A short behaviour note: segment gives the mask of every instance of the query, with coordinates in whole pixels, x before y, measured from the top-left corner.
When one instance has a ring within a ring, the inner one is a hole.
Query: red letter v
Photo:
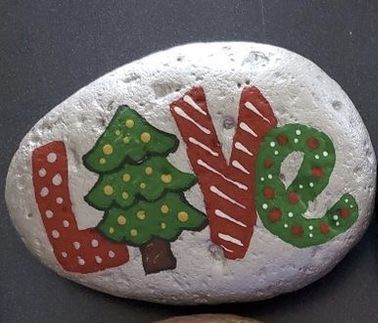
[[[226,161],[207,107],[206,99],[202,87],[194,87],[181,98],[171,104],[170,108],[182,137],[187,147],[187,153],[194,171],[199,179],[199,184],[204,197],[210,228],[212,241],[223,248],[225,257],[230,259],[243,258],[248,248],[253,233],[253,229],[257,218],[254,200],[255,184],[255,162],[259,147],[264,137],[272,127],[276,127],[277,121],[268,102],[256,87],[247,87],[242,91],[239,107],[239,113],[237,126],[233,141],[232,151],[229,164]]]

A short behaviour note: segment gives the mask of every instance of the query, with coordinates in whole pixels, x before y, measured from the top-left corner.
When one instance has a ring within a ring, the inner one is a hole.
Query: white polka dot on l
[[[115,257],[115,253],[111,250],[108,252],[108,256],[111,258],[114,258]]]
[[[43,187],[40,192],[40,196],[42,197],[46,197],[49,193],[49,191],[47,187]]]
[[[62,222],[62,223],[65,228],[69,227],[69,221],[65,220]]]
[[[82,266],[85,265],[85,260],[82,258],[81,257],[77,257],[78,261],[78,264]]]
[[[80,243],[76,241],[72,243],[74,244],[73,245],[76,250],[78,250],[80,247]]]
[[[102,263],[102,258],[98,256],[95,256],[95,260],[98,264]]]
[[[57,159],[57,155],[54,153],[49,153],[47,156],[47,161],[50,163],[54,163]]]
[[[41,168],[38,172],[39,176],[41,177],[45,177],[47,174],[47,172],[45,168]]]
[[[55,239],[58,239],[60,236],[60,234],[58,230],[52,230],[51,235],[52,233],[52,237]]]
[[[91,242],[91,246],[94,247],[98,247],[99,243],[98,240],[94,239],[92,239]]]
[[[63,180],[62,181],[62,177],[59,173],[55,175],[52,179],[52,181],[53,185],[57,186],[61,185]]]
[[[56,200],[57,205],[58,204],[62,204],[63,202],[63,198],[61,197],[57,197]]]
[[[50,210],[49,209],[45,211],[45,216],[49,219],[51,219],[54,215],[54,213]]]
[[[67,252],[62,252],[61,254],[63,258],[67,258],[68,255]]]

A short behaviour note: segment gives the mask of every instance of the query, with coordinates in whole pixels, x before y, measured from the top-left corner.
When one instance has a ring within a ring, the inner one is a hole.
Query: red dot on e
[[[340,208],[339,213],[340,217],[344,219],[348,217],[349,217],[350,213],[348,209],[344,207],[342,208]]]
[[[273,223],[277,222],[281,219],[282,215],[282,214],[281,210],[277,208],[274,208],[270,210],[268,216],[269,216],[269,220]]]
[[[296,204],[298,203],[300,199],[299,195],[295,192],[290,192],[288,195],[288,200],[290,204]]]
[[[296,236],[302,236],[304,232],[303,228],[301,227],[303,226],[297,225],[293,225],[291,229],[292,234]]]
[[[270,199],[274,199],[275,195],[275,193],[274,189],[270,187],[266,187],[265,189],[264,187],[263,193],[265,198]]]
[[[268,159],[264,161],[264,167],[267,168],[271,168],[273,165],[273,161],[269,159]]]
[[[315,149],[319,147],[319,142],[318,140],[314,138],[311,138],[307,140],[307,146],[312,149]]]
[[[320,167],[313,167],[312,170],[312,176],[317,177],[322,177],[324,174],[324,170]]]
[[[288,142],[288,137],[285,135],[279,135],[277,138],[277,140],[280,146],[281,145],[286,145]]]
[[[328,234],[330,230],[329,227],[329,225],[325,223],[321,224],[320,228],[320,232],[323,234]]]

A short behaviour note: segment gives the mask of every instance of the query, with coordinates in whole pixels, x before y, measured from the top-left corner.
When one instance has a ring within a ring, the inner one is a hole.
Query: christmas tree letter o
[[[85,197],[86,202],[95,208],[104,211],[103,219],[96,228],[108,239],[116,242],[138,247],[141,251],[144,270],[149,274],[176,267],[176,260],[170,248],[170,242],[176,240],[183,230],[189,230],[200,231],[207,223],[206,216],[188,203],[183,193],[197,182],[195,175],[182,172],[168,162],[167,155],[175,151],[178,146],[178,139],[173,135],[164,132],[155,128],[136,112],[127,106],[120,106],[103,134],[97,141],[95,145],[83,158],[85,166],[92,171],[99,174],[99,180]]]

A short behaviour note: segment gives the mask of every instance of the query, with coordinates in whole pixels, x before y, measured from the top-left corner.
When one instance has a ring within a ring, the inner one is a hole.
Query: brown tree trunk
[[[148,243],[140,247],[142,258],[143,266],[146,274],[157,273],[164,270],[175,269],[176,267],[176,259],[173,254],[170,248],[170,244],[168,241],[158,238],[154,238]]]

